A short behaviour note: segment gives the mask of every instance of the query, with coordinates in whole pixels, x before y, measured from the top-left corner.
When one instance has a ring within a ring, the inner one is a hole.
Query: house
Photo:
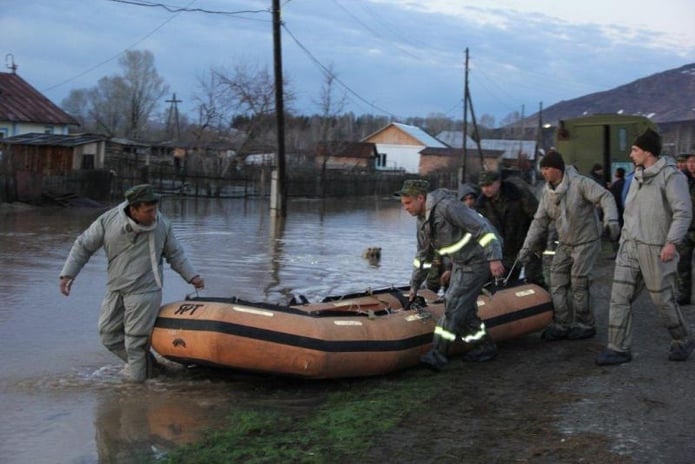
[[[47,193],[58,194],[74,193],[97,199],[105,199],[109,192],[110,178],[105,180],[104,169],[106,137],[98,134],[76,134],[70,135],[29,133],[0,139],[0,171],[13,176],[16,189],[16,199],[23,201],[36,201]]]
[[[488,152],[502,152],[500,163],[494,168],[501,169],[508,169],[521,172],[531,172],[532,178],[535,171],[532,169],[536,161],[537,144],[535,140],[501,139],[480,139],[480,146],[483,153]],[[462,148],[462,142],[461,131],[446,131],[437,135],[437,138],[445,142],[452,147]],[[466,151],[469,158],[473,156],[478,158],[478,144],[471,138],[467,136],[466,145]],[[488,169],[493,169],[493,166],[487,166]]]
[[[461,166],[461,161],[463,154],[463,149],[459,148],[428,148],[423,149],[420,153],[420,158],[419,173],[424,176],[442,173],[443,172],[454,172],[458,173]],[[499,150],[482,150],[483,158],[481,161],[476,148],[476,152],[468,150],[468,156],[465,167],[465,177],[477,179],[478,175],[481,171],[484,164],[486,170],[496,170],[500,168],[503,153]]]
[[[335,141],[318,145],[315,160],[316,166],[320,168],[332,169],[351,170],[374,170],[378,156],[376,144],[365,142],[341,142]]]
[[[419,174],[420,160],[420,152],[426,148],[447,148],[446,144],[428,134],[418,127],[399,123],[391,123],[386,126],[362,139],[362,143],[372,143],[376,145],[377,155],[375,169],[380,170],[400,170],[408,173]]]
[[[9,137],[32,133],[67,135],[70,126],[79,126],[78,122],[19,76],[14,73],[0,73],[0,138]]]

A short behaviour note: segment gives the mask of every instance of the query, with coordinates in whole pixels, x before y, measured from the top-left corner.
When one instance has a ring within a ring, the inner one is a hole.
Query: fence
[[[0,177],[0,202],[22,201],[39,204],[50,202],[55,203],[58,198],[86,198],[102,202],[112,202],[120,200],[127,189],[140,183],[152,183],[159,192],[170,195],[225,198],[269,197],[272,168],[262,167],[233,171],[222,176],[198,175],[189,175],[170,166],[145,166],[137,171],[132,171],[129,176],[118,175],[113,170],[75,170],[63,176],[22,175],[18,172]],[[404,180],[419,177],[413,174],[371,171],[322,171],[315,169],[289,169],[286,181],[288,197],[307,197],[311,198],[367,196],[372,195],[391,195],[401,187]],[[455,188],[456,182],[451,173],[442,173],[441,175],[428,177],[432,189],[439,187]]]

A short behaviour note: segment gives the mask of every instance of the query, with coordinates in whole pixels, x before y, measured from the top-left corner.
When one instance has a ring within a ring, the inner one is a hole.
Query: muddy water
[[[236,373],[186,368],[171,364],[165,376],[136,386],[123,383],[118,360],[100,345],[96,328],[105,282],[105,259],[102,252],[95,255],[77,278],[70,297],[63,297],[58,290],[58,273],[75,237],[98,216],[100,210],[49,208],[31,209],[1,208],[0,213],[0,325],[0,400],[4,406],[0,429],[0,460],[4,463],[139,463],[144,457],[163,453],[173,445],[194,440],[203,430],[219,425],[227,413],[239,403],[276,404],[290,407],[310,404],[317,388],[303,383],[278,385],[277,381]],[[236,296],[254,301],[285,302],[292,294],[301,294],[315,302],[326,296],[407,283],[414,250],[414,221],[393,198],[349,200],[290,200],[287,220],[272,220],[265,200],[165,199],[162,204],[195,267],[207,281],[203,296]],[[193,289],[168,267],[165,272],[164,302],[181,299]],[[382,260],[376,265],[361,257],[364,249],[374,246],[382,247]]]

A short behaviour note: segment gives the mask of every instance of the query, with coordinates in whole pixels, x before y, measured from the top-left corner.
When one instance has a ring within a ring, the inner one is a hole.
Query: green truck
[[[642,133],[648,128],[657,130],[656,125],[646,117],[615,114],[601,114],[597,115],[561,120],[555,132],[555,148],[562,154],[566,164],[574,166],[582,175],[588,175],[595,164],[602,164],[606,184],[611,182],[613,174],[618,167],[623,167],[628,172],[632,171],[633,167],[629,157],[632,142],[636,136]]]

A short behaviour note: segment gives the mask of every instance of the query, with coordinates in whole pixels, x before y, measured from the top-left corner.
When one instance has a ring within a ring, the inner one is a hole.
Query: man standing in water
[[[448,257],[453,265],[449,286],[445,295],[445,314],[436,324],[433,340],[433,348],[421,358],[421,362],[438,371],[444,369],[448,361],[449,346],[459,337],[472,347],[464,356],[464,360],[481,362],[493,359],[497,353],[497,348],[477,313],[477,299],[484,285],[489,281],[491,276],[500,277],[504,274],[500,239],[491,224],[476,212],[459,201],[456,195],[445,189],[438,189],[428,193],[428,182],[424,180],[406,180],[398,194],[405,210],[417,219],[417,251],[410,283],[410,299],[413,300],[426,277],[435,254]]]
[[[159,197],[150,185],[144,184],[130,188],[125,194],[125,201],[97,218],[76,240],[60,274],[60,292],[68,296],[75,278],[94,253],[103,247],[108,261],[107,293],[103,299],[99,321],[99,333],[104,346],[127,363],[130,381],[142,382],[152,375],[153,356],[150,352],[149,337],[161,305],[162,293],[162,258],[166,258],[171,267],[198,290],[204,288],[204,281],[194,270],[174,234],[169,220],[158,211]]]

